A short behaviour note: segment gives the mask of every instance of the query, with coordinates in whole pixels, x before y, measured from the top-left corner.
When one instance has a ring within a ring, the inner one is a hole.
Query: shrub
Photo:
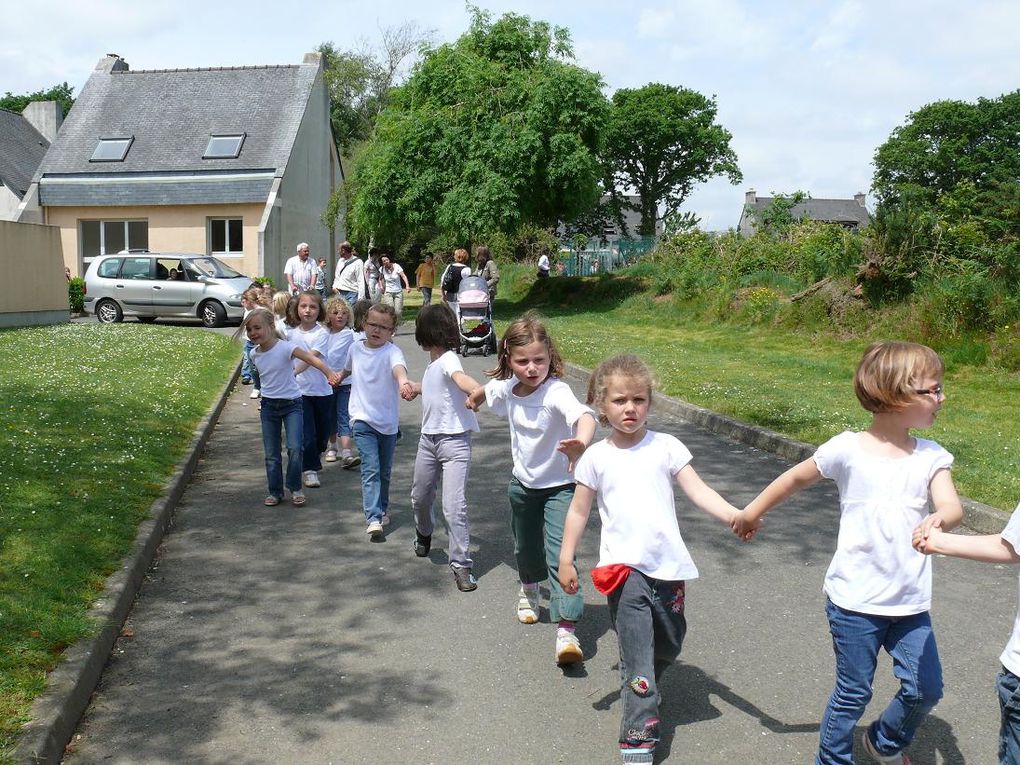
[[[272,278],[268,276],[257,276],[253,278],[253,282],[260,285],[268,284],[271,287],[275,287],[274,282]]]
[[[69,305],[71,313],[84,313],[85,282],[84,279],[80,277],[74,277],[68,283]]]

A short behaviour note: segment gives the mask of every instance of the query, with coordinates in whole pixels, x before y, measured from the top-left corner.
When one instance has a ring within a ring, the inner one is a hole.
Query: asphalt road
[[[415,558],[408,496],[420,416],[419,402],[402,405],[403,440],[397,446],[391,507],[395,519],[383,544],[367,542],[358,474],[330,464],[305,507],[264,508],[265,480],[256,406],[238,386],[216,430],[74,741],[66,763],[198,763],[489,764],[615,763],[619,710],[617,650],[604,599],[587,586],[587,609],[578,631],[588,661],[566,672],[553,663],[554,628],[544,608],[540,624],[521,626],[515,619],[516,580],[509,534],[506,486],[511,466],[505,422],[483,411],[468,490],[478,591],[460,594],[446,565],[444,532],[438,529],[429,559]],[[833,662],[820,587],[835,541],[838,511],[834,486],[823,483],[776,510],[756,542],[743,546],[724,528],[677,496],[681,529],[702,575],[687,591],[688,638],[680,661],[663,677],[663,734],[658,763],[807,763],[813,761],[819,721],[833,682]],[[941,558],[936,562],[934,618],[945,670],[946,697],[920,731],[910,753],[915,763],[994,763],[999,712],[993,682],[1016,607],[1016,570]],[[732,502],[742,505],[786,466],[780,460],[674,421],[653,421],[652,427],[674,433],[690,447],[697,471]],[[889,660],[882,657],[868,721],[895,691]],[[417,380],[426,360],[407,324],[397,336]],[[598,551],[598,518],[594,511],[582,550],[582,568],[590,570]],[[492,359],[472,358],[464,366],[479,380]]]

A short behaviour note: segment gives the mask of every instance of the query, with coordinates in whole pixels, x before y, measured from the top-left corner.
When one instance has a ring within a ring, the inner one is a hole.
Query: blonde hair
[[[506,330],[499,348],[496,367],[486,372],[489,377],[502,380],[509,379],[513,374],[510,364],[510,349],[523,347],[535,342],[539,342],[545,345],[550,357],[549,377],[562,377],[564,370],[564,364],[541,318],[537,313],[529,311],[509,325]]]
[[[272,310],[276,317],[285,319],[287,315],[287,309],[290,299],[289,293],[285,291],[278,291],[273,294],[272,303]]]
[[[351,308],[345,299],[339,296],[333,296],[326,301],[325,306],[325,315],[322,322],[329,328],[329,315],[337,311],[341,312],[347,316],[347,325],[353,325]]]
[[[621,354],[603,361],[593,372],[590,378],[587,390],[586,403],[597,408],[599,423],[606,427],[610,423],[601,410],[605,401],[610,380],[614,377],[638,381],[646,386],[649,406],[651,408],[656,380],[651,370],[643,360],[634,354]]]
[[[469,254],[466,249],[461,248],[454,250],[454,261],[458,263],[464,264],[468,263],[470,258]]]
[[[854,378],[854,391],[862,406],[869,412],[876,413],[901,410],[917,399],[916,389],[922,379],[928,377],[941,379],[944,372],[944,363],[937,353],[929,347],[915,343],[894,341],[883,341],[874,343],[866,349],[857,367]]]

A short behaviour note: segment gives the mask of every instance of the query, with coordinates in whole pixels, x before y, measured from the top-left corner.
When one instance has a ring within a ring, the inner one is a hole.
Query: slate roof
[[[49,142],[25,119],[20,114],[0,108],[0,179],[19,199],[23,197],[46,152]]]
[[[823,222],[855,223],[866,226],[870,220],[870,216],[866,208],[854,199],[850,199],[807,199],[797,203],[791,209],[791,215],[795,220],[804,217]],[[772,203],[773,197],[758,197],[754,203],[746,206],[756,212],[762,211]]]

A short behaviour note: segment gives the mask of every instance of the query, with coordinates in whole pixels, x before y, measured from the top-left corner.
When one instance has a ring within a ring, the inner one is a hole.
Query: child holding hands
[[[699,577],[697,569],[686,548],[678,526],[672,486],[674,481],[696,506],[730,526],[739,511],[704,483],[691,465],[692,455],[682,442],[672,436],[647,430],[646,421],[652,399],[653,377],[644,362],[634,355],[619,355],[604,362],[592,373],[586,402],[597,409],[600,422],[613,428],[610,437],[589,447],[579,459],[575,471],[576,487],[566,519],[559,563],[559,580],[566,593],[577,593],[578,577],[574,562],[576,549],[588,520],[592,502],[596,498],[602,523],[599,564],[591,573],[595,588],[607,596],[611,620],[618,637],[623,711],[619,739],[622,763],[652,763],[659,736],[658,679],[680,653],[685,634],[685,581]]]
[[[909,342],[879,342],[869,346],[855,372],[854,387],[858,400],[874,417],[865,432],[843,432],[819,447],[813,456],[783,473],[759,494],[734,521],[732,529],[745,538],[769,509],[825,477],[837,482],[841,515],[837,549],[825,577],[826,610],[836,659],[836,685],[822,720],[817,764],[853,765],[853,730],[871,697],[878,652],[883,647],[892,658],[900,689],[886,708],[864,733],[865,750],[880,762],[909,764],[905,751],[921,722],[942,696],[942,672],[929,613],[931,598],[931,560],[910,547],[913,530],[952,529],[962,520],[962,508],[950,474],[953,456],[933,441],[912,436],[909,431],[931,427],[943,403],[943,362],[931,348]]]

